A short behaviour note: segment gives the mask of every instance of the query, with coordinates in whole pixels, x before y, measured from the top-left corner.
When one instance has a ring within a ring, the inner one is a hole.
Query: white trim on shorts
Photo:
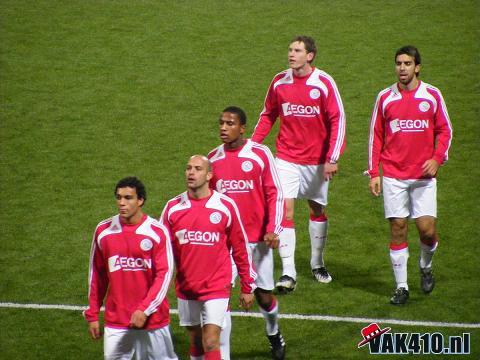
[[[312,200],[324,206],[326,206],[328,202],[328,191],[329,181],[325,181],[323,174],[324,170],[324,165],[304,165],[292,163],[275,157],[276,164],[284,196],[284,198],[289,199],[302,198]]]
[[[161,328],[152,330],[138,329],[121,329],[106,327],[104,329],[104,356],[105,360],[130,360],[134,355],[136,360],[177,360],[178,358],[174,351],[173,343],[171,337],[169,326],[167,325]]]
[[[425,216],[437,217],[437,189],[436,178],[428,179],[414,179],[402,180],[383,176],[383,191],[385,218],[405,218],[409,217],[413,219]]]
[[[178,312],[179,314],[180,326],[192,326],[209,324],[213,324],[222,327],[224,321],[225,313],[228,310],[229,298],[222,298],[203,301],[191,300],[186,300],[178,298]]]

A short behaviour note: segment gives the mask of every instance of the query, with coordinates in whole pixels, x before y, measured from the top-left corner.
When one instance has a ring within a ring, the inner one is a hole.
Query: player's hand
[[[337,172],[338,170],[338,165],[327,162],[327,163],[324,164],[324,177],[325,181],[330,181]]]
[[[89,326],[89,332],[92,338],[92,339],[96,340],[100,339],[102,335],[101,333],[99,321],[88,322]]]
[[[438,162],[437,161],[433,159],[428,159],[430,160],[425,161],[422,167],[423,174],[424,176],[433,177],[435,176],[440,166]]]
[[[253,294],[241,293],[240,296],[240,302],[239,304],[242,309],[247,310],[253,305],[254,300],[254,296]]]
[[[380,177],[378,176],[370,179],[369,186],[369,188],[371,192],[374,196],[380,196],[381,192],[381,184]]]
[[[274,249],[278,248],[279,244],[279,237],[277,234],[273,233],[269,232],[271,233],[266,233],[264,236],[264,240],[267,246],[273,249]]]
[[[140,329],[144,327],[147,319],[147,317],[144,313],[144,312],[140,310],[136,310],[132,315],[130,321],[130,327],[138,329]]]

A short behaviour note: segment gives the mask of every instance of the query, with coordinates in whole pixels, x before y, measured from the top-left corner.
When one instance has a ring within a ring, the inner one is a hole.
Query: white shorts
[[[417,218],[423,216],[428,216],[437,217],[437,207],[436,194],[437,192],[436,179],[406,180],[402,180],[385,177],[383,177],[383,191],[385,215],[386,218]]]
[[[273,269],[274,271],[273,253],[272,249],[266,245],[264,241],[256,243],[249,243],[252,254],[253,263],[255,267],[257,273],[257,277],[255,281],[258,288],[265,290],[273,290],[275,286],[274,284]]]
[[[153,330],[131,329],[120,329],[105,327],[104,332],[104,354],[105,360],[130,360],[135,355],[135,360],[174,360],[178,359],[174,351],[173,345],[170,333],[169,326]]]
[[[229,302],[229,298],[214,299],[205,301],[185,300],[178,298],[178,309],[180,324],[182,326],[192,326],[209,324],[213,324],[222,327],[224,321],[225,313],[227,310]]]
[[[326,206],[328,202],[328,190],[329,182],[324,180],[323,172],[324,170],[324,165],[302,165],[292,163],[276,158],[276,165],[278,172],[284,196],[287,199],[302,198],[312,200],[322,205]]]
[[[273,278],[274,266],[273,253],[272,249],[267,246],[264,241],[256,243],[248,243],[252,254],[252,259],[257,275],[255,282],[258,288],[265,290],[272,290],[275,288],[274,283],[274,276]],[[232,274],[233,272],[232,286],[234,286],[238,272],[234,262],[232,261]]]

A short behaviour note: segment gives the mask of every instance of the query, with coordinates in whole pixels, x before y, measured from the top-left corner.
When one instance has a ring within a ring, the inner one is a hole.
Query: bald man
[[[241,282],[240,305],[245,309],[251,308],[254,298],[256,273],[253,268],[247,239],[236,204],[232,199],[209,188],[209,182],[212,177],[211,167],[207,158],[202,155],[194,155],[188,161],[185,172],[187,191],[168,201],[162,213],[161,220],[170,233],[177,272],[176,281],[180,325],[186,327],[190,338],[190,359],[221,360],[219,336],[230,297],[232,272],[230,252],[237,267]]]

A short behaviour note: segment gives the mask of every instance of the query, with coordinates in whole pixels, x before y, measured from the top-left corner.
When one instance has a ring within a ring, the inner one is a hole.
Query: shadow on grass
[[[368,268],[348,262],[342,262],[337,259],[330,262],[331,265],[329,267],[332,271],[333,281],[340,283],[345,287],[357,289],[368,292],[375,295],[385,296],[390,294],[394,288],[393,277],[387,280],[386,275],[386,270],[392,271],[389,269],[380,269],[375,266]]]

